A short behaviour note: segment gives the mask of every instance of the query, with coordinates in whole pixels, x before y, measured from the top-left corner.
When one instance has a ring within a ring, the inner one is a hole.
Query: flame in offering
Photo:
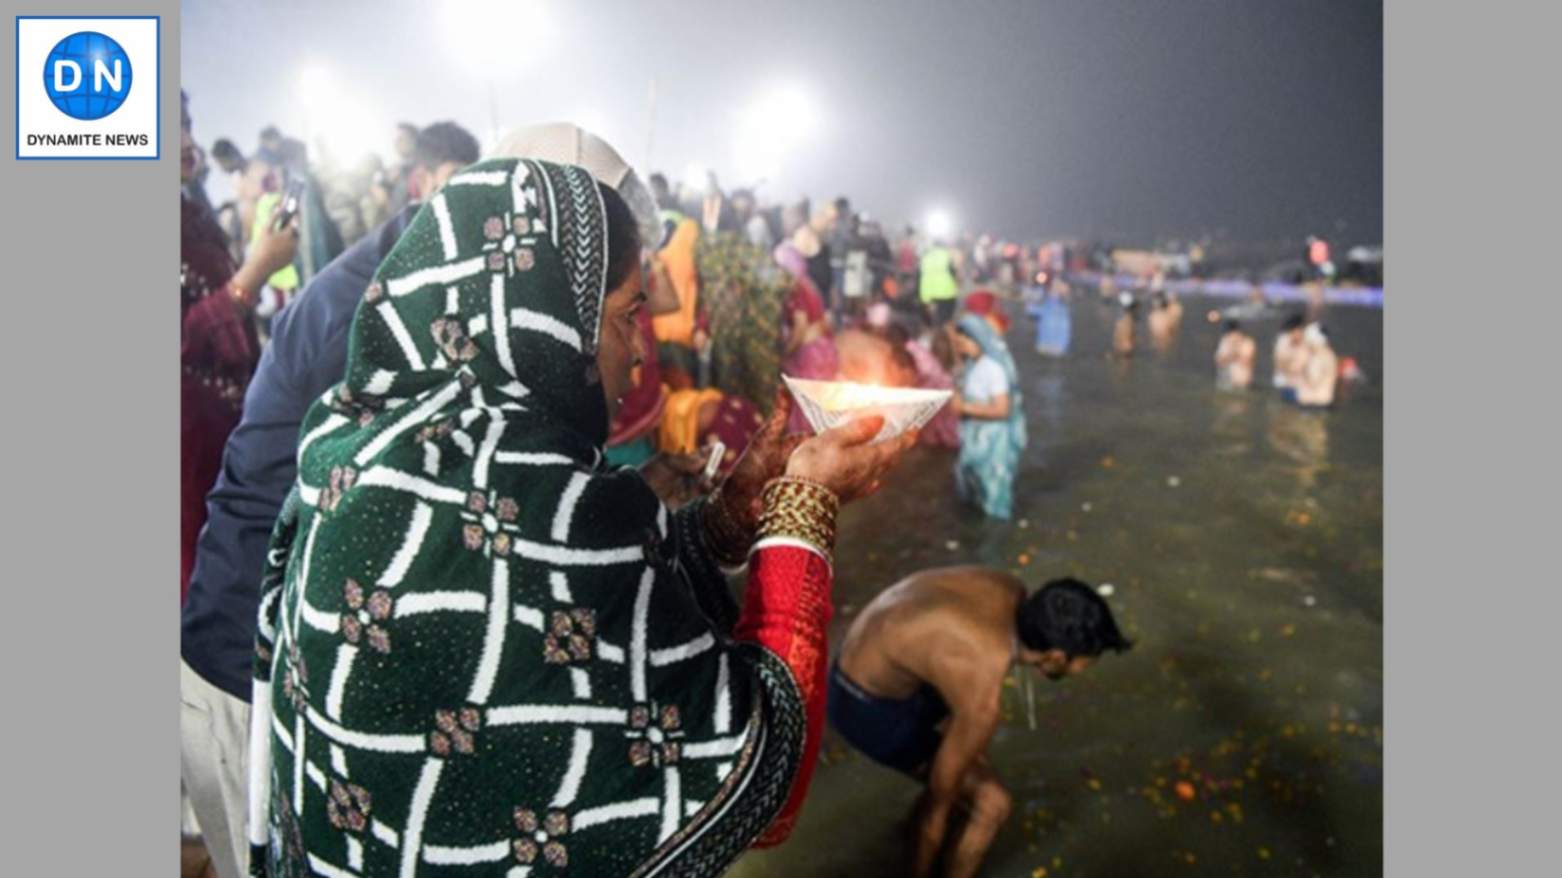
[[[898,436],[906,431],[921,428],[949,400],[952,391],[911,388],[899,388],[849,382],[818,381],[785,377],[786,383],[815,432],[822,432],[863,417],[882,414],[886,422],[872,442],[878,442]]]

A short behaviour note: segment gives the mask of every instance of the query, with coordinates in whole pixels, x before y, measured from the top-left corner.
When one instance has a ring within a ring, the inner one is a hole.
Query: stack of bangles
[[[710,497],[705,521],[707,538],[719,562],[725,566],[736,567],[744,563],[750,550],[766,540],[801,542],[814,549],[828,561],[832,559],[839,502],[837,495],[823,484],[800,477],[784,476],[769,480],[762,492],[762,511],[756,532],[750,537],[721,502],[720,489]]]
[[[756,536],[756,546],[773,539],[801,542],[818,551],[827,561],[831,561],[836,533],[836,520],[840,502],[836,494],[820,483],[798,477],[784,476],[767,482],[762,494],[763,509]]]

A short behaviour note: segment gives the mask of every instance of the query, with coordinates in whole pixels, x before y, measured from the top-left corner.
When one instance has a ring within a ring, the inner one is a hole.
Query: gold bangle
[[[757,538],[782,537],[800,540],[816,548],[827,558],[832,555],[836,533],[836,519],[839,508],[839,499],[836,494],[821,484],[810,480],[796,477],[781,477],[768,482],[762,494],[763,506]]]

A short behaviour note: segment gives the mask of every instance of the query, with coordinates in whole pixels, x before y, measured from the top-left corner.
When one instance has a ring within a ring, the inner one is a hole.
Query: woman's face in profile
[[[967,359],[978,359],[981,355],[981,349],[979,344],[968,335],[957,330],[953,332],[953,345],[956,352]]]
[[[634,388],[633,371],[647,355],[639,325],[639,313],[646,299],[641,267],[637,264],[622,284],[604,297],[602,324],[597,361],[610,422],[616,416],[623,396]]]

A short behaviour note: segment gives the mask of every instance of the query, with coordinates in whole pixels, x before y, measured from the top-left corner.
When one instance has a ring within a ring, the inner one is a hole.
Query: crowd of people
[[[1007,341],[1016,302],[1035,320],[1037,353],[1061,357],[1071,348],[1071,299],[1090,254],[1074,246],[924,234],[909,225],[895,238],[847,198],[764,205],[753,191],[637,173],[606,141],[567,123],[517,129],[487,153],[455,122],[397,127],[394,164],[313,165],[304,144],[269,126],[248,154],[224,138],[209,150],[236,195],[220,206],[206,198],[207,154],[196,142],[186,99],[182,156],[182,787],[208,875],[415,874],[424,866],[578,870],[578,874],[720,874],[746,849],[784,841],[807,794],[826,717],[856,749],[925,783],[914,874],[973,875],[1011,805],[986,758],[1003,677],[1018,664],[1059,680],[1128,645],[1099,593],[1072,579],[1030,588],[1010,575],[974,566],[925,571],[887,589],[858,617],[833,657],[826,643],[838,509],[875,491],[913,444],[945,450],[955,495],[989,518],[1008,521],[1027,437],[1023,385]],[[921,429],[878,442],[878,417],[814,434],[782,377],[952,391],[949,403]],[[1320,322],[1295,316],[1276,338],[1274,386],[1299,407],[1328,408],[1342,369]],[[1167,350],[1184,312],[1158,272],[1126,290],[1109,274],[1094,282],[1103,301],[1120,305],[1108,354],[1133,356],[1142,301],[1151,347]],[[1214,360],[1220,389],[1250,388],[1257,344],[1241,324],[1271,306],[1257,298],[1227,310]]]
[[[1244,326],[1276,320],[1280,323],[1273,345],[1273,387],[1284,402],[1306,410],[1325,411],[1335,406],[1339,386],[1367,380],[1353,357],[1337,355],[1322,317],[1324,299],[1321,281],[1307,284],[1305,308],[1293,311],[1268,300],[1262,286],[1254,285],[1245,301],[1222,309],[1211,309],[1207,315],[1208,322],[1220,325],[1220,334],[1213,353],[1216,387],[1222,391],[1247,391],[1253,384],[1258,344]],[[1125,286],[1110,272],[1094,279],[1100,301],[1116,309],[1108,355],[1120,359],[1132,358],[1142,347],[1140,323],[1154,353],[1166,354],[1178,340],[1185,310],[1177,295],[1166,288],[1165,273],[1155,270]],[[1026,310],[1036,322],[1036,353],[1049,357],[1065,356],[1070,347],[1072,315],[1068,304],[1072,285],[1062,277],[1028,289]]]

